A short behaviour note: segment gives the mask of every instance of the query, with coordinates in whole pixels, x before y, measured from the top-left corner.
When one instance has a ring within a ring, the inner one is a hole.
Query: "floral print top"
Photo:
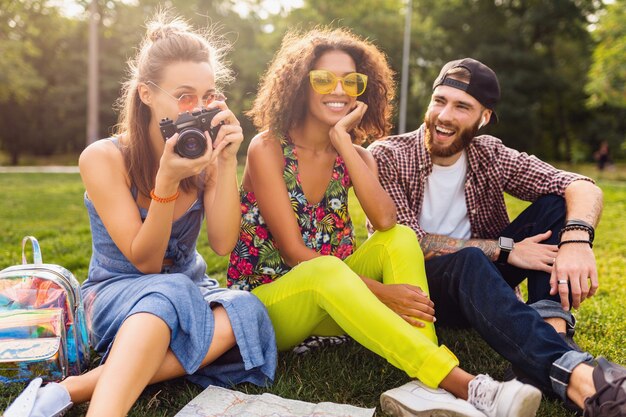
[[[336,157],[331,178],[324,195],[320,202],[314,205],[308,203],[302,188],[298,168],[297,150],[293,144],[284,139],[281,142],[285,164],[283,176],[294,212],[299,226],[304,244],[322,255],[331,255],[344,259],[353,253],[355,242],[353,225],[348,212],[348,192],[351,182],[345,163],[340,155]],[[284,262],[269,229],[261,215],[253,192],[245,192],[242,187],[240,191],[242,217],[239,240],[231,254],[227,275],[227,283],[230,288],[250,291],[260,285],[274,281],[289,271],[291,267]]]

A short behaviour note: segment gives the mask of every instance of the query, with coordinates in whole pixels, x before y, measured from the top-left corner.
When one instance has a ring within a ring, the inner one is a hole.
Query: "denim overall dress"
[[[111,238],[91,201],[85,192],[85,203],[89,216],[92,235],[92,255],[89,268],[88,278],[81,286],[91,343],[95,350],[103,354],[104,362],[118,330],[126,318],[136,313],[149,313],[161,318],[171,330],[170,348],[187,373],[190,380],[205,387],[209,385],[229,386],[243,381],[265,386],[273,381],[276,366],[277,354],[273,327],[263,304],[251,292],[221,289],[218,282],[205,274],[206,263],[196,249],[196,242],[204,217],[203,197],[200,191],[198,198],[183,216],[173,222],[165,258],[173,259],[173,264],[157,274],[145,274],[136,269],[121,252]],[[199,368],[208,350],[214,333],[214,317],[210,307],[215,304],[223,306],[227,313],[234,332],[239,353],[234,360],[219,360],[205,367]],[[146,218],[147,210],[138,206],[142,219]],[[136,188],[132,187],[133,197],[137,194]]]

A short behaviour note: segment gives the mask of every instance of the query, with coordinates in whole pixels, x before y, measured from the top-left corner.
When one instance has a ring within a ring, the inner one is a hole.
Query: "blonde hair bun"
[[[154,19],[147,24],[147,30],[146,37],[153,43],[163,39],[169,38],[180,34],[193,32],[191,28],[187,22],[180,18],[169,19],[166,12],[159,12],[154,18]]]

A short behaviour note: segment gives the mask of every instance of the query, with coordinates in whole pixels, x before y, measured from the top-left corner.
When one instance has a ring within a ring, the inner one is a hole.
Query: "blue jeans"
[[[559,233],[565,222],[566,211],[564,198],[556,195],[546,195],[539,198],[528,207],[501,232],[500,236],[510,237],[517,243],[527,238],[551,230],[551,236],[541,243],[557,245],[559,241]],[[560,303],[559,294],[549,295],[550,288],[549,283],[550,274],[542,271],[526,270],[506,264],[496,264],[503,277],[511,287],[515,287],[527,278],[528,282],[528,303],[531,304],[541,300],[552,300]]]
[[[425,262],[430,295],[435,304],[437,326],[466,327],[473,327],[494,350],[514,365],[522,369],[543,387],[550,389],[562,399],[567,401],[566,390],[572,370],[581,363],[592,360],[590,354],[573,351],[551,326],[545,322],[535,309],[518,300],[510,285],[505,281],[497,267],[477,248],[466,248],[452,254],[436,257]]]

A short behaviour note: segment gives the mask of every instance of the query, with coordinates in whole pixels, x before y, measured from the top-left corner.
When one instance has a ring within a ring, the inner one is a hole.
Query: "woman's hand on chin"
[[[345,143],[351,145],[352,143],[349,133],[351,131],[360,123],[366,111],[368,106],[364,103],[360,101],[356,101],[355,109],[353,109],[330,129],[329,133],[331,141],[334,147],[339,150],[340,146]]]

